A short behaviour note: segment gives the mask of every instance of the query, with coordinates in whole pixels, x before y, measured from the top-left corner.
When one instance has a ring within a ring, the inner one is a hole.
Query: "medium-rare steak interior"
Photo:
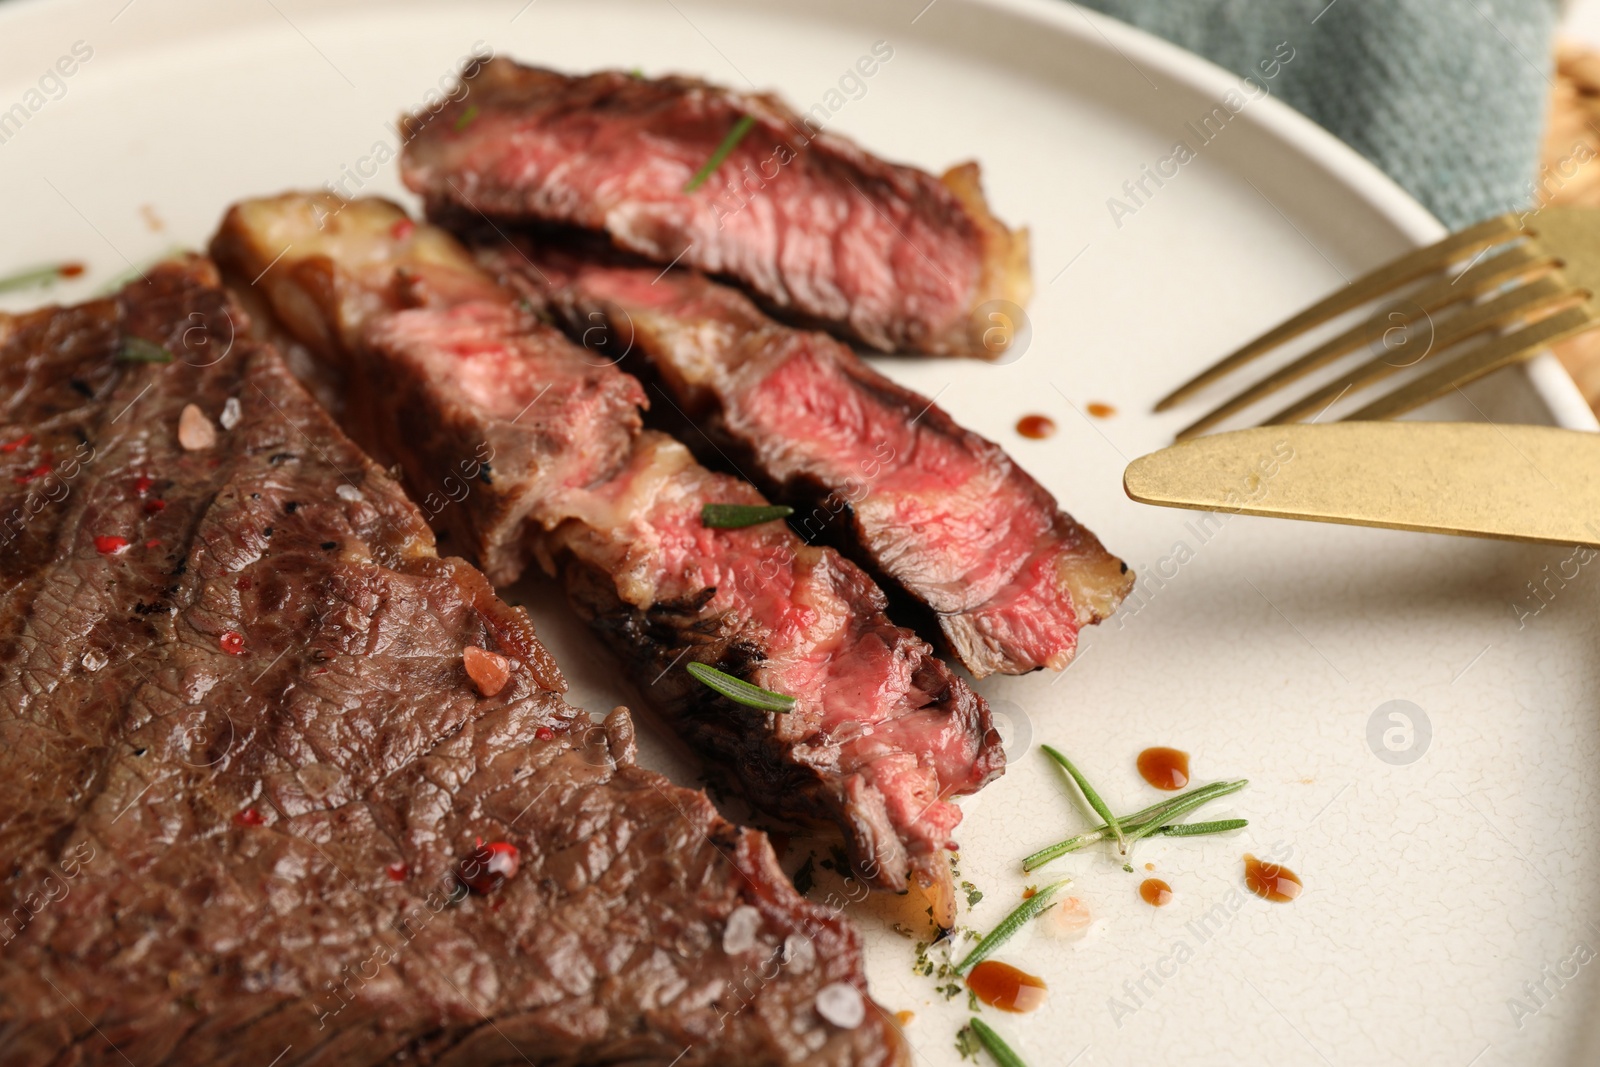
[[[895,1028],[866,996],[855,934],[838,917],[795,894],[763,836],[725,823],[704,797],[634,765],[630,717],[620,708],[597,727],[560,697],[564,682],[523,613],[497,599],[484,576],[460,559],[440,557],[419,509],[331,422],[271,348],[256,343],[204,260],[158,267],[113,298],[0,319],[0,761],[0,1045],[7,1063],[288,1066],[316,1064],[904,1064],[909,1055]]]
[[[913,880],[933,889],[936,917],[947,926],[955,914],[947,854],[960,813],[950,798],[974,791],[1001,772],[1005,757],[985,704],[919,637],[887,619],[883,594],[865,573],[831,549],[807,545],[781,522],[734,530],[709,528],[700,520],[703,504],[762,504],[752,485],[702,468],[682,445],[616,414],[616,399],[636,406],[643,398],[633,378],[535,319],[435,227],[414,225],[397,206],[378,200],[341,201],[324,194],[288,195],[236,204],[212,245],[219,259],[242,278],[259,277],[288,328],[366,383],[352,388],[349,424],[376,448],[393,450],[419,497],[461,475],[456,465],[484,441],[495,449],[452,507],[496,517],[507,497],[526,502],[524,531],[515,544],[561,577],[577,610],[625,663],[638,689],[678,732],[758,806],[781,816],[831,822],[844,832],[856,870],[877,887],[900,890]],[[707,663],[795,700],[792,712],[776,714],[733,703],[689,678],[689,662]],[[482,539],[505,528],[479,515],[440,523]],[[479,540],[456,548],[500,561],[516,557],[508,542]]]
[[[672,398],[672,406],[706,431],[685,435],[709,463],[726,462],[756,479],[764,491],[799,510],[793,524],[806,540],[836,544],[892,589],[905,593],[934,619],[946,644],[975,676],[1065,668],[1076,649],[1079,628],[1108,617],[1132,586],[1134,575],[997,445],[959,425],[932,400],[899,386],[867,365],[847,345],[824,333],[794,329],[772,321],[742,294],[691,271],[626,265],[611,257],[543,250],[532,240],[491,235],[477,249],[483,265],[559,315],[572,335],[659,383]]]
[[[999,306],[1008,322],[1031,293],[1026,231],[1011,231],[989,212],[973,162],[953,168],[940,179],[917,168],[884,162],[841,136],[820,131],[773,95],[735,92],[686,77],[643,79],[617,70],[573,77],[495,57],[464,72],[464,92],[436,113],[402,119],[403,128],[416,131],[401,151],[406,186],[425,197],[431,216],[541,223],[604,232],[617,246],[663,264],[676,263],[738,281],[778,314],[831,329],[879,350],[996,358],[1010,341],[1009,331],[996,332],[988,312]]]

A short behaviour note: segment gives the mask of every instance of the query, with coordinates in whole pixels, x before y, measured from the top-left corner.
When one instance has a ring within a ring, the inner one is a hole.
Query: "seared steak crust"
[[[880,350],[993,358],[1001,353],[987,317],[973,314],[989,300],[1025,304],[1030,288],[1026,232],[1009,230],[987,210],[974,163],[957,167],[940,179],[915,168],[882,162],[845,138],[821,132],[771,95],[737,93],[682,76],[648,80],[615,70],[577,77],[497,58],[465,72],[466,93],[426,121],[414,115],[401,124],[416,133],[402,150],[402,170],[407,186],[425,197],[431,215],[555,224],[605,232],[617,246],[664,264],[675,262],[737,281],[779,314],[825,327]],[[748,128],[720,164],[694,186],[695,178],[742,123]]]
[[[478,248],[480,263],[562,318],[575,338],[607,341],[604,350],[661,385],[678,409],[706,430],[702,445],[708,462],[731,462],[776,498],[799,509],[793,524],[805,540],[836,544],[892,589],[907,595],[936,622],[946,644],[975,676],[1065,668],[1076,648],[1078,629],[1107,617],[1131,588],[1134,575],[997,445],[962,427],[928,398],[892,383],[831,336],[776,324],[740,293],[694,272],[628,265],[615,256],[552,252],[520,239],[484,241]]]
[[[294,1065],[321,1064],[893,1064],[906,1055],[894,1028],[869,1001],[861,1025],[841,1029],[816,1013],[817,992],[836,982],[864,992],[855,936],[840,920],[794,894],[763,837],[721,821],[705,798],[633,765],[630,719],[620,708],[599,726],[561,700],[562,679],[524,616],[497,599],[483,576],[461,560],[439,558],[422,517],[394,484],[341,433],[223,296],[207,263],[160,267],[113,299],[0,320],[0,498],[8,539],[0,551],[0,902],[0,1043],[7,1063]],[[480,696],[462,669],[469,644],[506,657],[510,677],[494,696]],[[497,886],[474,859],[515,847],[521,868]],[[180,413],[192,403],[209,419],[214,440],[202,433]]]
[[[522,544],[552,573],[562,572],[579,611],[607,637],[626,639],[618,650],[643,694],[753,802],[780,815],[832,821],[843,828],[860,874],[879,887],[903,890],[910,878],[934,888],[941,921],[954,918],[946,851],[961,813],[949,798],[976,790],[1002,771],[1003,751],[985,705],[917,636],[887,620],[883,594],[862,571],[831,549],[808,546],[780,522],[742,530],[708,530],[699,519],[704,502],[763,502],[753,486],[701,468],[682,446],[658,434],[636,436],[636,410],[622,433],[571,446],[597,414],[565,393],[540,394],[535,385],[581,372],[601,395],[640,399],[638,383],[605,359],[532,322],[506,290],[495,301],[481,295],[492,283],[460,249],[444,256],[471,279],[433,278],[398,292],[379,264],[402,270],[418,241],[436,248],[442,236],[434,227],[396,227],[406,216],[391,204],[288,195],[232,208],[214,247],[242,277],[261,273],[289,237],[293,219],[325,219],[272,268],[330,279],[321,296],[268,286],[291,329],[304,308],[321,305],[323,321],[296,330],[303,341],[342,337],[330,355],[373,382],[409,377],[411,387],[369,391],[367,412],[353,413],[349,423],[427,442],[440,424],[459,428],[462,441],[496,440],[496,452],[528,458],[517,466],[494,465],[495,490],[528,501]],[[708,663],[798,699],[790,715],[755,713],[686,680],[689,660]],[[431,447],[403,451],[412,485],[435,485],[453,473],[451,452]],[[472,518],[461,525],[481,538],[468,547],[482,558],[514,558],[507,545],[481,539],[491,524]],[[427,415],[420,425],[401,418],[402,396],[422,396]],[[452,506],[468,511],[493,507],[495,498],[470,492]],[[526,405],[493,386],[502,379],[534,397]],[[346,272],[341,249],[363,248]]]

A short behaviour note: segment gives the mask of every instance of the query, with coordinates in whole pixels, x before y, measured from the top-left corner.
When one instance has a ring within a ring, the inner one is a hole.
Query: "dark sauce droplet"
[[[1182,790],[1190,781],[1189,755],[1181,750],[1165,747],[1151,747],[1142,751],[1137,758],[1137,767],[1142,777],[1154,787],[1168,791]]]
[[[69,262],[63,264],[57,268],[61,277],[66,278],[74,278],[82,276],[86,271],[85,265],[78,262]]]
[[[1158,878],[1147,878],[1141,883],[1139,890],[1141,898],[1148,904],[1155,907],[1163,907],[1170,903],[1174,895],[1169,884]]]
[[[1016,425],[1016,432],[1023,437],[1036,440],[1041,440],[1052,436],[1056,429],[1055,421],[1045,415],[1031,414],[1020,418]]]
[[[1097,418],[1108,418],[1114,416],[1117,412],[1116,408],[1112,405],[1104,402],[1095,401],[1087,403],[1086,408],[1087,413]]]
[[[1246,884],[1252,893],[1263,899],[1275,902],[1291,902],[1303,892],[1303,884],[1295,873],[1280,865],[1260,860],[1252,854],[1245,854],[1244,859]]]
[[[991,959],[977,964],[966,978],[967,987],[984,1003],[1004,1011],[1019,1013],[1030,1012],[1043,1005],[1047,997],[1047,987],[1044,980],[1003,963]]]

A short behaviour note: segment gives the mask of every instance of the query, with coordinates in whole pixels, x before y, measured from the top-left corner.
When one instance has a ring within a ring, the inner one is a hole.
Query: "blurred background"
[[[1562,181],[1546,180],[1540,193],[1540,202],[1600,205],[1600,0],[1576,0],[1568,6],[1558,30],[1553,81],[1541,150],[1540,171],[1545,176],[1559,175],[1560,162],[1568,158],[1576,144],[1588,146],[1587,159],[1572,178]],[[1574,339],[1556,350],[1592,406],[1600,410],[1600,337],[1592,334]]]
[[[1242,75],[1255,74],[1253,58],[1269,53],[1273,42],[1288,38],[1318,61],[1293,64],[1272,86],[1273,93],[1330,130],[1380,167],[1453,230],[1499,213],[1555,204],[1600,205],[1600,0],[1383,0],[1219,0],[1182,4],[1136,0],[1079,0],[1086,5],[1180,44]],[[1593,407],[1600,411],[1600,331],[1567,342],[1555,351]],[[1303,33],[1308,19],[1317,33]]]

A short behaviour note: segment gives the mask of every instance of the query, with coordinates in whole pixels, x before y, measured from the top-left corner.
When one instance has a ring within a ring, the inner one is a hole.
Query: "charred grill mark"
[[[674,616],[678,615],[691,616],[698,615],[715,596],[717,591],[716,587],[710,586],[702,589],[696,593],[654,602],[647,611],[651,614],[658,614],[664,616]]]

